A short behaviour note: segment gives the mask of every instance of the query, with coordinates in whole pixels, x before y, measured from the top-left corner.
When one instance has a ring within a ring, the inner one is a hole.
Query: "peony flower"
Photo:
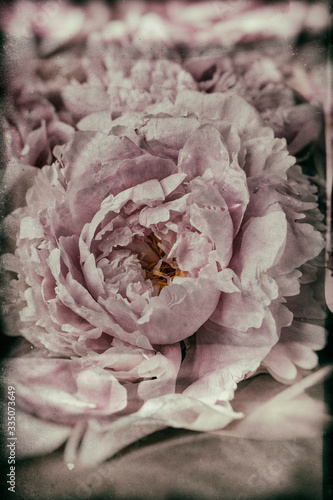
[[[93,67],[85,82],[81,83],[74,81],[62,88],[61,95],[66,111],[72,114],[72,122],[77,124],[77,128],[81,130],[102,129],[110,126],[110,117],[115,118],[127,111],[143,111],[152,103],[174,102],[178,93],[183,90],[197,90],[197,84],[188,72],[183,70],[179,64],[168,60],[140,60],[109,58],[108,51],[103,55],[102,62],[108,69],[103,71]]]
[[[3,223],[8,239],[8,253],[1,258],[8,279],[3,302],[9,335],[25,337],[20,349],[7,364],[8,381],[16,387],[18,405],[49,432],[50,426],[58,431],[49,437],[49,451],[70,435],[65,452],[66,462],[99,463],[138,438],[167,426],[202,431],[221,429],[242,416],[230,406],[239,381],[264,371],[288,385],[317,365],[316,351],[325,345],[323,301],[316,283],[320,270],[325,228],[313,179],[304,174],[297,162],[313,145],[321,132],[322,112],[316,102],[310,104],[288,84],[296,77],[288,58],[278,50],[215,54],[212,43],[228,47],[260,37],[292,36],[306,27],[315,30],[324,25],[322,8],[292,2],[289,24],[276,23],[271,7],[263,7],[259,14],[271,20],[265,31],[255,3],[197,2],[193,4],[127,2],[108,9],[103,4],[83,10],[60,3],[28,4],[23,8],[31,55],[25,79],[20,71],[13,72],[5,125],[9,163],[4,176],[4,190],[11,195],[9,215]],[[11,35],[21,27],[22,6],[3,18]],[[318,12],[316,25],[309,13]],[[285,11],[279,6],[279,20]]]
[[[215,56],[212,43],[231,48],[236,44],[255,39],[281,37],[281,28],[288,39],[305,29],[315,33],[327,25],[327,14],[324,5],[309,6],[295,1],[289,6],[288,16],[283,5],[258,7],[256,2],[237,2],[232,5],[218,1],[183,4],[175,2],[158,3],[128,2],[108,8],[101,3],[88,4],[84,10],[61,2],[35,3],[27,1],[2,9],[1,24],[8,38],[6,42],[11,89],[5,119],[5,132],[8,158],[14,156],[25,165],[42,166],[53,162],[52,150],[54,146],[68,142],[78,121],[88,114],[98,113],[94,117],[96,127],[108,120],[111,111],[113,118],[127,109],[140,110],[151,103],[174,98],[176,90],[197,88],[212,91],[225,91],[233,89],[252,103],[279,137],[285,137],[292,145],[289,152],[296,153],[303,145],[302,136],[311,141],[318,133],[320,126],[317,110],[305,104],[295,106],[298,97],[285,84],[285,77],[270,56],[263,58],[237,54],[230,65],[230,57]],[[298,68],[289,68],[295,85],[306,95],[320,93],[317,84],[310,90],[304,83],[304,70],[300,64]],[[169,63],[153,66],[150,59],[171,59],[181,65],[184,61],[185,73]],[[196,64],[190,56],[198,56],[198,49],[200,57]],[[25,39],[24,50],[21,46],[21,36]],[[307,128],[309,122],[316,126]],[[198,86],[189,73],[199,82]],[[207,52],[208,60],[202,57]]]
[[[280,379],[290,382],[297,376],[296,365],[310,370],[318,362],[313,350],[323,346],[324,328],[313,326],[309,343],[303,323],[293,320],[295,307],[288,301],[301,292],[300,277],[305,284],[313,279],[313,271],[305,268],[323,249],[322,224],[314,189],[288,152],[285,139],[276,138],[251,105],[233,93],[204,94],[197,91],[181,90],[174,101],[149,105],[145,111],[128,112],[113,120],[107,129],[77,131],[67,144],[54,148],[56,161],[40,170],[26,196],[26,206],[17,209],[10,217],[18,223],[15,254],[7,254],[4,259],[6,268],[18,276],[11,282],[12,310],[18,310],[20,332],[35,348],[33,354],[11,361],[9,370],[23,408],[43,418],[68,424],[97,417],[108,426],[126,425],[135,421],[140,436],[153,430],[146,424],[149,413],[156,428],[171,425],[200,430],[220,428],[239,416],[229,406],[237,383],[263,367]],[[314,314],[322,318],[323,313],[316,299],[311,297]]]
[[[90,68],[85,68],[83,58],[79,57],[79,44],[86,40],[90,32],[99,29],[107,22],[110,12],[107,6],[97,2],[83,10],[62,2],[42,2],[17,2],[10,7],[1,7],[1,26],[7,36],[5,42],[8,84],[10,91],[7,96],[4,125],[8,160],[15,157],[25,166],[30,165],[40,167],[53,162],[52,152],[54,145],[67,143],[74,131],[72,117],[62,105],[61,90],[72,80],[80,82],[86,79]],[[58,51],[62,52],[55,57],[48,57]]]
[[[297,86],[298,77],[297,69],[290,67],[289,55],[278,50],[265,53],[261,51],[237,52],[226,57],[197,57],[186,60],[183,67],[189,71],[197,82],[199,89],[208,92],[233,92],[243,97],[258,110],[265,123],[273,129],[276,137],[284,137],[287,141],[288,149],[291,154],[297,154],[319,137],[322,127],[322,115],[320,102],[308,103],[300,93],[295,91],[289,81],[294,78],[293,84]]]
[[[218,47],[229,48],[239,44],[263,40],[286,39],[291,40],[303,31],[317,33],[327,27],[327,9],[325,5],[320,3],[309,5],[302,2],[294,1],[290,2],[287,7],[284,2],[267,5],[253,1],[235,1],[231,3],[218,0],[214,0],[210,2],[203,1],[185,2],[153,2],[129,1],[116,5],[114,18],[106,25],[100,37],[106,41],[116,41],[122,45],[132,42],[135,49],[145,54],[161,54],[178,44],[184,44],[189,52],[214,45]],[[98,34],[94,35],[99,38]]]

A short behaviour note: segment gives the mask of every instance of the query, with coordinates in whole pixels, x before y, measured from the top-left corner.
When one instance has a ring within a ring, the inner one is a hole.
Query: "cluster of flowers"
[[[2,256],[9,277],[4,310],[8,318],[9,334],[24,336],[34,350],[10,361],[9,371],[21,408],[42,418],[86,430],[85,460],[97,430],[110,436],[99,449],[99,459],[103,459],[132,440],[161,427],[170,426],[199,430],[220,429],[239,416],[230,406],[238,381],[265,369],[281,382],[295,381],[299,369],[313,369],[317,363],[316,351],[324,346],[324,328],[319,324],[325,314],[313,291],[319,255],[324,246],[322,216],[318,209],[316,190],[291,154],[297,155],[314,142],[320,132],[322,113],[286,84],[291,68],[283,52],[238,52],[223,56],[214,54],[182,56],[178,43],[217,43],[224,21],[235,35],[235,13],[227,9],[222,23],[203,17],[194,32],[190,29],[203,3],[186,6],[173,2],[161,5],[135,3],[136,9],[105,19],[106,6],[99,5],[94,17],[69,6],[68,18],[77,28],[69,42],[37,23],[36,6],[25,4],[31,14],[29,28],[35,24],[34,50],[45,50],[47,59],[29,59],[27,76],[13,72],[6,127],[8,171],[21,186],[28,171],[30,188],[4,223],[13,251]],[[176,39],[168,33],[175,18],[184,24]],[[252,15],[254,7],[237,5],[237,16]],[[149,44],[152,25],[158,28],[159,44]],[[16,16],[8,17],[8,25],[15,25]],[[143,46],[139,33],[149,34]],[[51,26],[57,30],[57,10]],[[215,30],[206,31],[212,21]]]
[[[266,7],[258,12],[256,2],[219,3],[217,10],[214,3],[200,2],[185,6],[179,2],[154,3],[134,2],[121,3],[112,10],[99,3],[91,4],[84,10],[56,2],[41,4],[30,2],[18,2],[15,10],[2,12],[4,27],[10,36],[7,48],[10,58],[8,66],[12,99],[8,104],[8,146],[11,156],[19,157],[26,164],[38,166],[51,163],[53,146],[68,142],[79,120],[94,112],[104,112],[105,120],[109,119],[108,109],[114,118],[125,110],[142,111],[147,105],[167,99],[174,99],[177,91],[188,88],[214,92],[224,92],[232,89],[256,107],[278,136],[289,138],[303,135],[304,124],[312,123],[312,138],[309,130],[302,143],[288,149],[293,154],[318,134],[315,112],[305,105],[292,110],[300,97],[284,84],[296,74],[295,68],[289,68],[290,53],[284,49],[269,51],[265,56],[260,52],[238,52],[221,58],[221,48],[246,40],[246,26],[252,26],[254,39],[278,36],[295,36],[301,29],[312,30],[321,28],[327,17],[322,5],[307,6],[297,2],[291,5],[280,24],[285,9],[281,6]],[[308,99],[314,98],[315,88],[301,89]],[[308,80],[303,72],[298,78],[298,83]],[[226,27],[228,22],[232,23],[230,34]],[[267,19],[275,29],[268,30]],[[215,36],[213,26],[220,28]],[[221,40],[221,29],[227,40]],[[94,125],[101,123],[99,115]],[[278,31],[282,28],[287,29],[286,33]],[[181,73],[179,65],[186,71]],[[253,19],[258,21],[253,27]],[[205,34],[209,39],[201,39]]]

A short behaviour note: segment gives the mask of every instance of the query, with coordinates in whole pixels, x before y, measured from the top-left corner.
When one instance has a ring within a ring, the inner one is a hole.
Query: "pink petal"
[[[197,333],[193,366],[191,375],[192,379],[198,379],[185,389],[184,394],[194,397],[206,402],[214,403],[218,400],[228,401],[233,398],[234,391],[238,382],[244,378],[247,374],[256,370],[262,361],[276,343],[278,339],[276,323],[269,309],[260,328],[251,328],[245,333],[231,329],[223,328],[209,320]]]
[[[161,346],[163,348],[153,356],[141,363],[138,370],[138,375],[144,379],[139,385],[138,390],[139,397],[145,400],[155,397],[161,396],[165,394],[171,394],[175,392],[176,379],[177,377],[181,361],[181,350],[179,344]]]
[[[79,417],[109,415],[119,411],[126,406],[126,391],[108,371],[92,366],[84,367],[79,361],[60,359],[34,358],[19,358],[9,362],[9,373],[15,383],[17,394],[20,399],[23,408],[48,420],[55,420],[72,424]]]
[[[146,309],[143,316],[139,319],[138,323],[152,344],[168,344],[177,342],[191,335],[207,320],[214,310],[219,297],[220,292],[210,285],[209,280],[185,278],[174,278],[173,283],[163,289],[158,297],[153,297]]]

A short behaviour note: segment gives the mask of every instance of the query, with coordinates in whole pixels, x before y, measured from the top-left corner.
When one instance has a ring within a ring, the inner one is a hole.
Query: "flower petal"
[[[14,384],[23,408],[45,419],[60,421],[66,423],[74,423],[76,419],[84,416],[101,415],[110,415],[123,409],[127,404],[126,389],[122,387],[110,372],[94,366],[85,366],[76,360],[37,358],[26,358],[14,359],[8,362],[8,376]]]
[[[174,278],[173,283],[167,287],[163,288],[159,296],[152,298],[149,305],[143,312],[143,316],[139,319],[138,323],[152,344],[167,344],[177,342],[191,335],[210,317],[216,306],[220,292],[214,288],[208,280],[201,279],[181,278]],[[198,304],[200,304],[200,310],[198,310]]]
[[[71,462],[77,462],[83,465],[97,465],[111,457],[118,451],[126,446],[151,433],[169,426],[199,431],[209,431],[222,428],[234,419],[242,418],[243,414],[234,412],[230,406],[209,405],[193,398],[177,394],[169,394],[157,398],[153,398],[146,402],[138,412],[121,418],[111,423],[101,421],[91,420],[87,430],[84,435],[80,446],[70,458]],[[96,448],[96,441],[101,444]]]

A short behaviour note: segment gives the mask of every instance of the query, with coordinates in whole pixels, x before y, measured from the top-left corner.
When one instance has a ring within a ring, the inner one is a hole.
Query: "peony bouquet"
[[[321,87],[282,46],[271,41],[295,37],[302,29],[319,30],[326,25],[324,7],[293,2],[288,24],[275,23],[270,8],[279,17],[285,14],[283,6],[260,7],[256,2],[143,3],[128,2],[110,7],[95,2],[82,9],[69,4],[18,2],[2,16],[7,39],[9,83],[5,119],[7,166],[2,180],[8,213],[3,223],[8,247],[1,260],[4,273],[3,313],[7,321],[7,335],[23,337],[7,363],[7,379],[17,392],[23,448],[25,421],[47,434],[47,444],[37,444],[31,454],[51,451],[66,442],[66,462],[100,463],[137,439],[168,426],[198,431],[216,431],[245,416],[231,407],[239,382],[266,371],[283,384],[292,384],[318,365],[316,351],[325,345],[325,309],[318,277],[322,274],[325,225],[317,200],[324,187],[313,162],[322,129]],[[271,46],[251,48],[252,41],[270,38]],[[15,47],[24,33],[25,49]],[[22,53],[26,60],[23,69],[18,63]],[[263,30],[264,19],[270,18],[270,25]]]

